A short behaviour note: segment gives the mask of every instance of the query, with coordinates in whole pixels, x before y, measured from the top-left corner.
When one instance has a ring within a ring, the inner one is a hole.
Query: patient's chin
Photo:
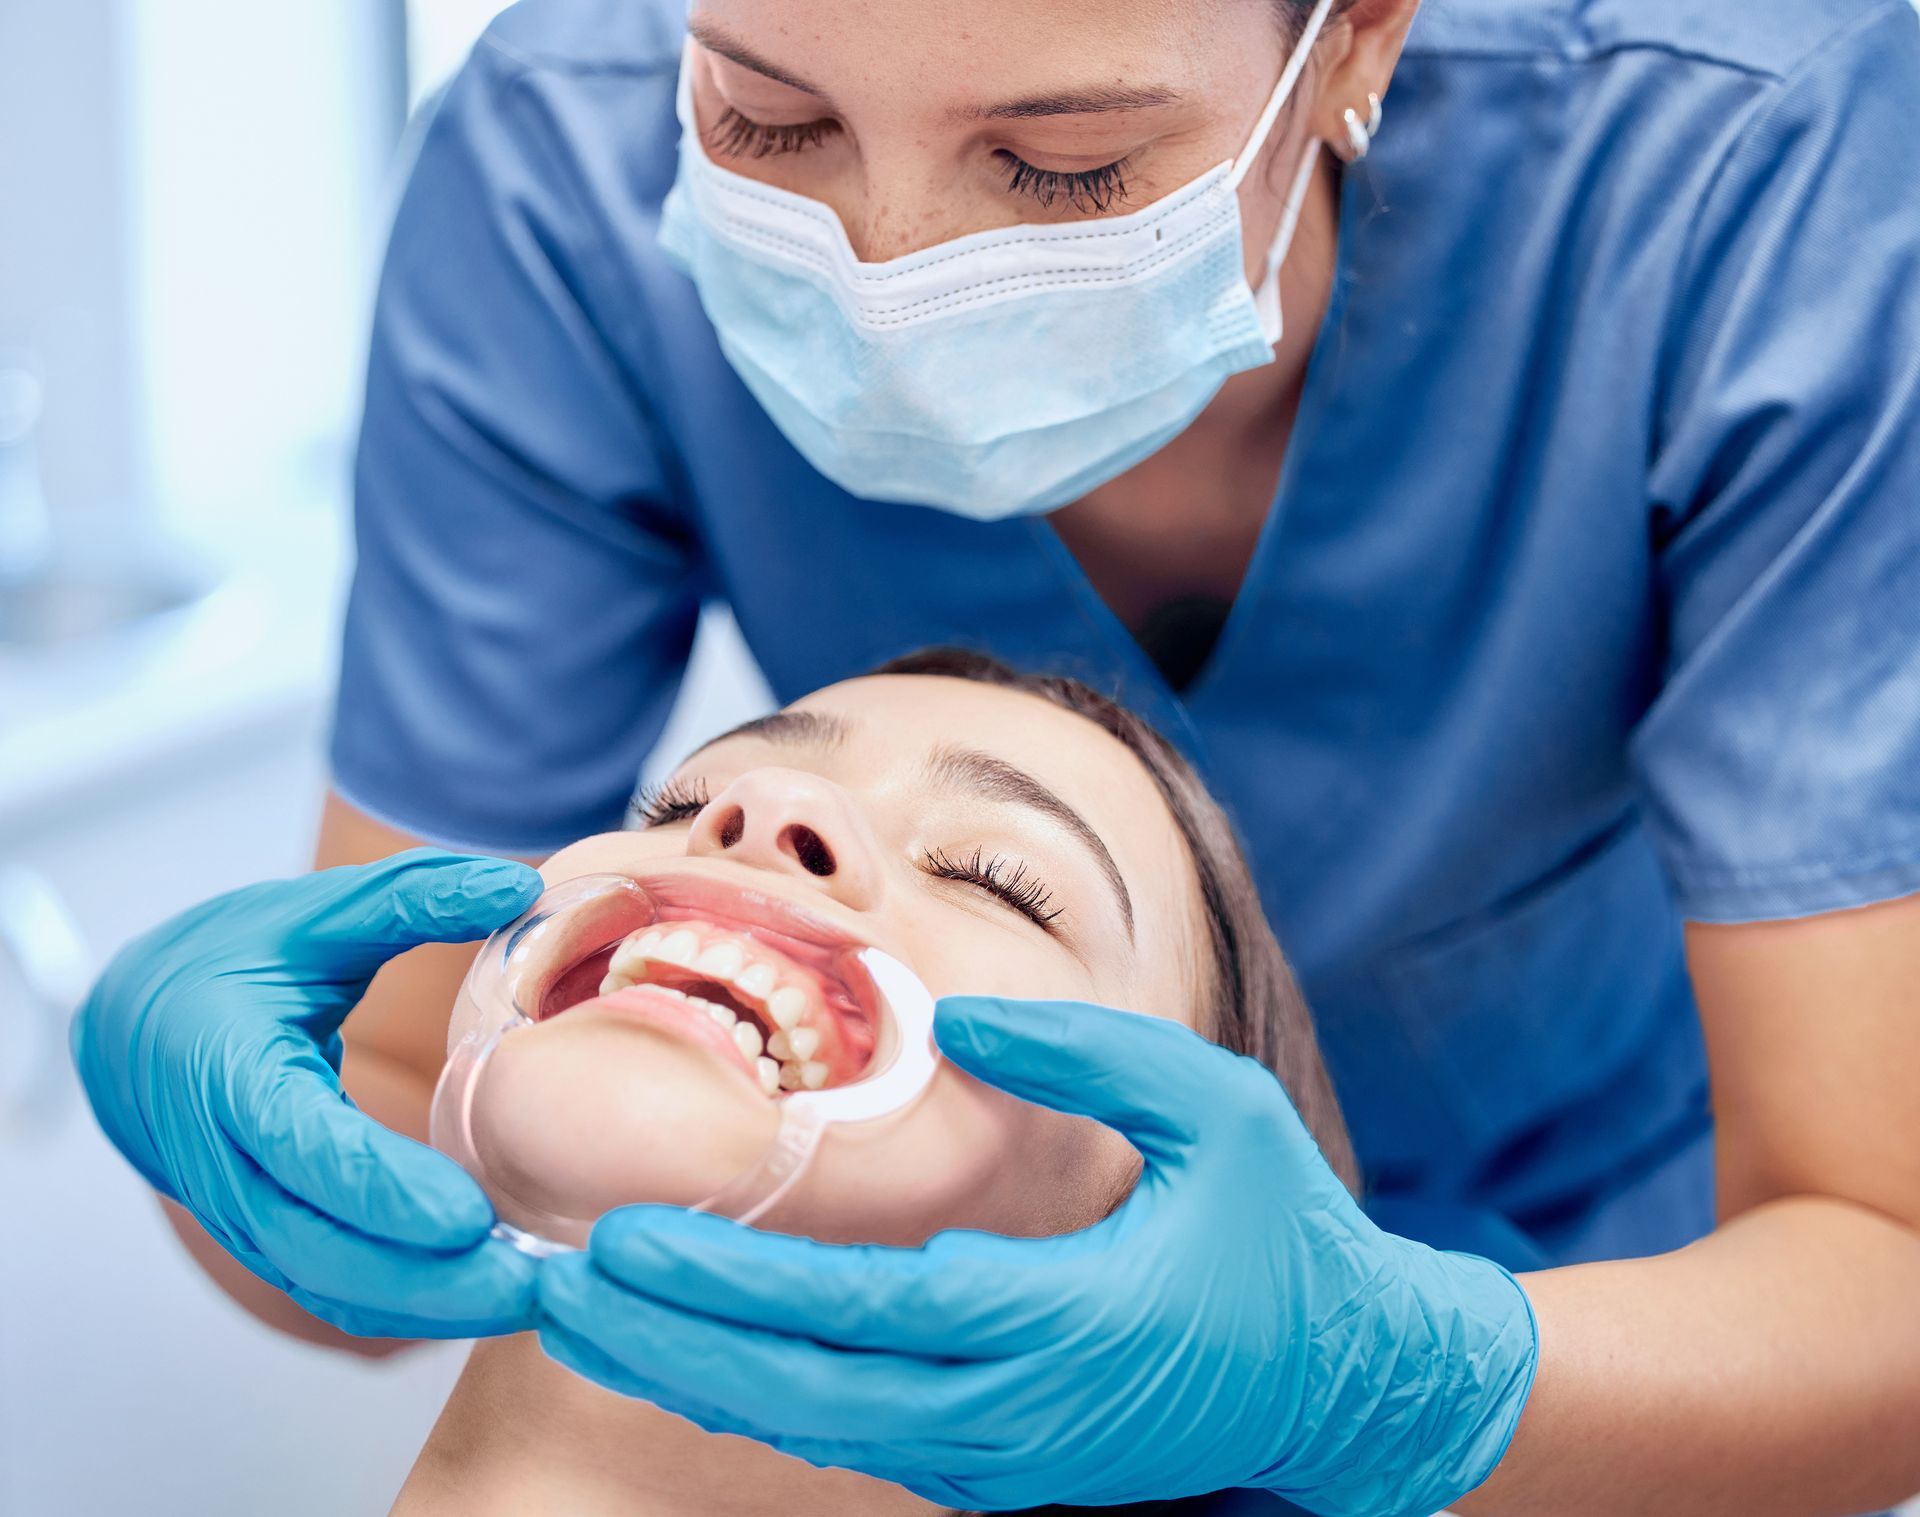
[[[507,1033],[482,1070],[472,1097],[472,1137],[486,1187],[502,1219],[539,1230],[541,1215],[587,1223],[624,1204],[649,1203],[689,1206],[708,1200],[765,1158],[778,1133],[779,1109],[710,1052],[639,1023],[586,1010]],[[808,1169],[791,1192],[755,1223],[758,1227],[832,1242],[916,1247],[941,1230],[965,1228],[1026,1237],[1073,1231],[1099,1220],[1134,1171],[1138,1157],[1123,1138],[1096,1123],[1027,1105],[944,1064],[926,1096],[902,1113],[872,1122],[829,1126]]]
[[[774,1137],[778,1120],[774,1107],[708,1053],[640,1025],[570,1016],[507,1034],[488,1061],[472,1096],[472,1135],[486,1187],[507,1221],[528,1210],[589,1221],[616,1207],[642,1201],[691,1206],[709,1198],[764,1154]]]

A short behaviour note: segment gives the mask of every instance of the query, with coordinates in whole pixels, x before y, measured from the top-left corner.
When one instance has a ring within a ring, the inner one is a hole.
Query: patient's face
[[[907,964],[936,996],[965,992],[1087,1001],[1193,1023],[1200,902],[1186,847],[1150,776],[1123,746],[1091,723],[1034,696],[950,678],[885,675],[820,690],[761,727],[712,744],[673,776],[643,829],[589,838],[554,855],[542,870],[550,884],[586,874],[627,873],[673,904],[670,917],[591,971],[572,1005],[551,1001],[536,1026],[509,1033],[485,1068],[473,1102],[474,1139],[491,1177],[519,1201],[559,1215],[590,1217],[640,1197],[691,1204],[712,1195],[766,1151],[787,1091],[856,1081],[884,1028],[870,1026],[796,940],[879,947]],[[925,1097],[896,1117],[832,1129],[804,1180],[760,1225],[841,1241],[917,1242],[947,1226],[1036,1235],[1089,1225],[1123,1192],[1136,1167],[1132,1148],[1107,1128],[1026,1105],[943,1063]]]

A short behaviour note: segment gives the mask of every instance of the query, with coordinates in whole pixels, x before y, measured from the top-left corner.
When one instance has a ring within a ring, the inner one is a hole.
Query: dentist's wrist
[[[1367,1395],[1375,1404],[1360,1415],[1321,1418],[1321,1425],[1354,1428],[1344,1448],[1317,1450],[1262,1485],[1320,1517],[1433,1517],[1485,1482],[1506,1455],[1528,1400],[1539,1363],[1539,1330],[1532,1303],[1516,1278],[1501,1265],[1478,1256],[1438,1251],[1408,1240],[1389,1238],[1391,1256],[1374,1300],[1346,1332],[1368,1333],[1395,1367],[1390,1383],[1347,1384],[1345,1393]],[[1341,1383],[1311,1385],[1307,1393],[1339,1398]],[[1329,1360],[1336,1365],[1352,1358],[1352,1346]]]

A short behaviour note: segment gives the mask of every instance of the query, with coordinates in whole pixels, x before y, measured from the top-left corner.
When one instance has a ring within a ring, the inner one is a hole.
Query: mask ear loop
[[[1279,298],[1279,271],[1294,238],[1307,195],[1311,187],[1321,147],[1317,137],[1309,145],[1283,208],[1282,218],[1267,254],[1263,279],[1254,293],[1256,312],[1265,340],[1271,345],[1278,343],[1283,331],[1283,319]]]
[[[1263,338],[1271,345],[1278,344],[1284,327],[1278,292],[1278,271],[1292,243],[1311,183],[1320,145],[1317,138],[1310,143],[1291,186],[1276,233],[1267,251],[1264,275],[1253,296]],[[1226,180],[1227,189],[1235,194],[1264,147],[1278,114],[1295,89],[1332,9],[1333,0],[1318,0],[1241,154],[1235,159]]]
[[[1240,154],[1234,161],[1226,181],[1228,189],[1237,190],[1265,146],[1266,140],[1280,111],[1294,90],[1331,11],[1334,0],[1319,0],[1278,81]]]
[[[939,1056],[933,1036],[934,1002],[930,993],[904,965],[878,949],[867,948],[854,955],[869,975],[893,1019],[894,1051],[884,1067],[847,1086],[829,1090],[792,1092],[780,1102],[780,1124],[773,1142],[758,1164],[691,1210],[713,1213],[750,1226],[793,1190],[812,1162],[829,1125],[877,1120],[907,1109],[926,1089],[938,1068]]]

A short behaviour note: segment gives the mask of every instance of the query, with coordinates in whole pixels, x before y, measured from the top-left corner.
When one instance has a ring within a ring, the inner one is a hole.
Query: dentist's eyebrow
[[[970,119],[1028,119],[1068,115],[1119,112],[1158,108],[1179,103],[1183,97],[1166,87],[1095,86],[1023,98],[990,106],[968,108],[958,113]]]
[[[689,22],[689,31],[700,45],[740,66],[789,87],[825,100],[826,92],[756,54],[743,43],[711,22],[695,18]]]
[[[927,768],[931,779],[944,788],[961,791],[992,801],[1021,806],[1039,813],[1061,826],[1090,852],[1115,895],[1130,942],[1134,937],[1134,915],[1130,896],[1121,873],[1103,841],[1077,810],[1026,771],[990,754],[967,748],[943,745],[932,751]]]

